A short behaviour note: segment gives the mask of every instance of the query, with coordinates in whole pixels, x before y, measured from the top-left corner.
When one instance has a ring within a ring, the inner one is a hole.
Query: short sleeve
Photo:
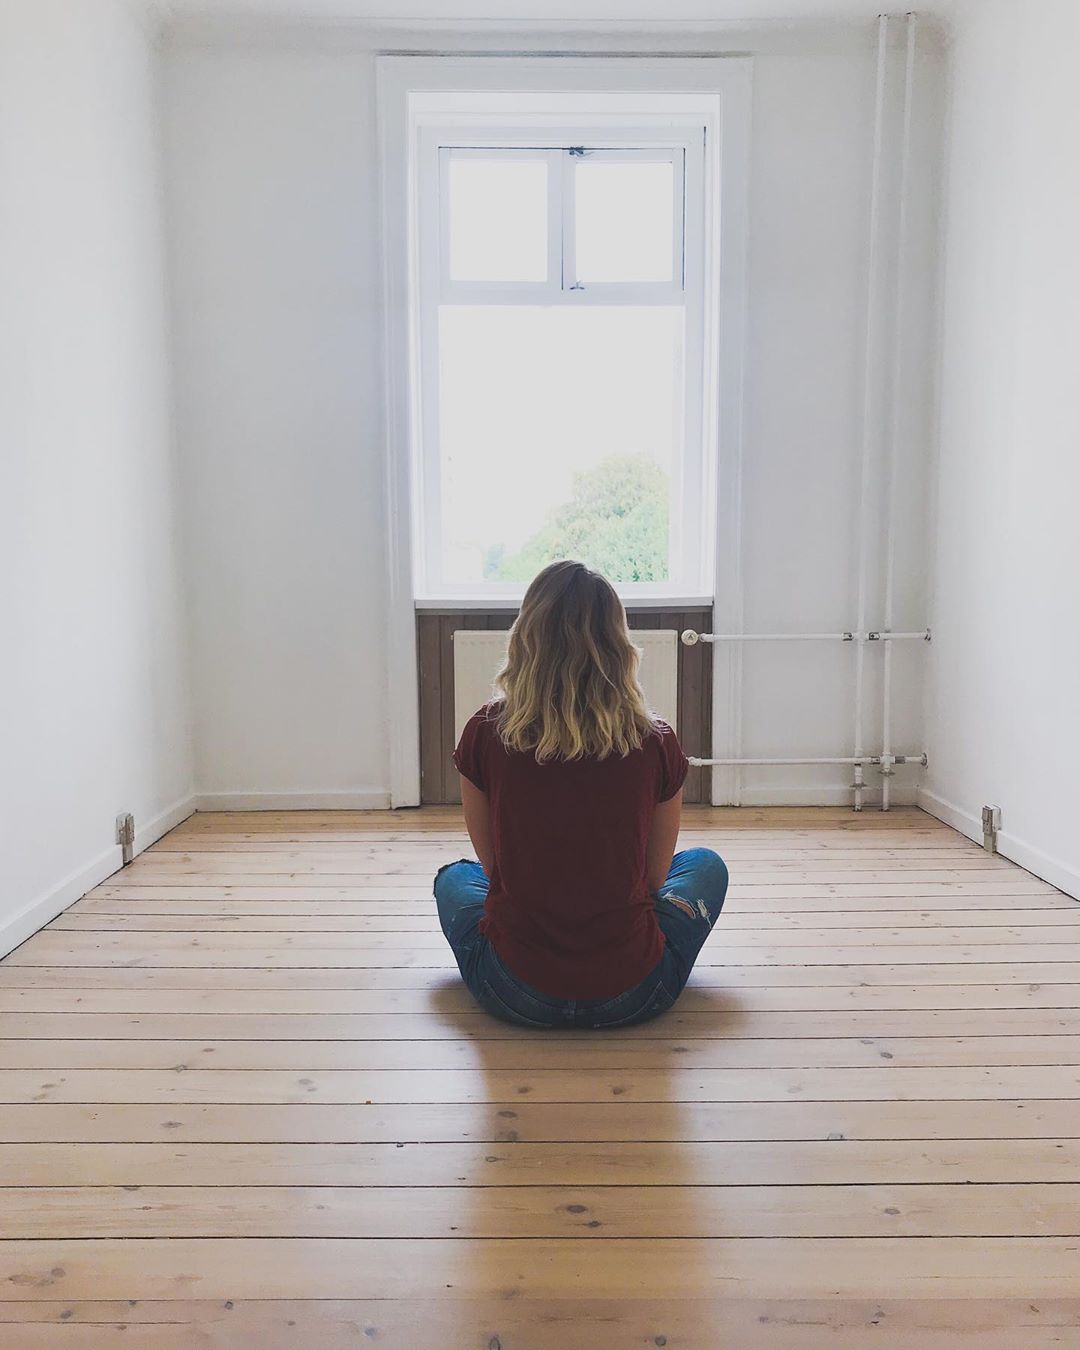
[[[658,721],[657,728],[660,743],[661,775],[659,802],[666,802],[675,796],[683,786],[690,766],[675,732],[666,722]]]
[[[488,791],[484,763],[484,748],[486,743],[490,719],[486,708],[480,710],[469,719],[462,731],[461,736],[453,754],[453,762],[458,772],[481,791]]]

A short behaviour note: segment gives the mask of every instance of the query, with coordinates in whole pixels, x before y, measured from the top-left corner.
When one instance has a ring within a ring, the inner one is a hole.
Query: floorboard
[[[411,1350],[716,1350],[1050,1350],[1080,1350],[1080,904],[917,811],[718,810],[689,808],[681,842],[718,848],[732,870],[730,901],[679,1006],[657,1022],[615,1033],[539,1034],[494,1023],[471,1004],[439,935],[429,891],[433,870],[467,851],[458,810],[197,814],[0,962],[0,1345],[18,1350],[352,1349],[365,1343]]]

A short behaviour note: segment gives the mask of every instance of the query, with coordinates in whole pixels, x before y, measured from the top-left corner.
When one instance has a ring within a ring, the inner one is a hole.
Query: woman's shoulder
[[[662,719],[654,715],[650,718],[652,726],[648,738],[654,740],[662,746],[673,741],[677,744],[678,740],[677,734],[672,726]]]
[[[690,766],[689,761],[673,727],[661,719],[653,718],[654,729],[651,740],[657,751],[657,768],[660,775],[659,802],[665,802],[675,795],[684,783]]]
[[[485,738],[496,731],[499,715],[502,709],[502,702],[498,700],[493,700],[486,703],[470,716],[465,725],[463,733],[467,732],[474,736]]]
[[[643,736],[638,753],[644,755],[649,761],[664,763],[681,756],[683,752],[678,736],[673,726],[663,719],[652,714],[649,728]]]
[[[491,765],[493,748],[499,743],[496,723],[499,705],[493,702],[484,705],[467,720],[462,729],[451,760],[459,772],[482,791],[488,790],[488,772]]]

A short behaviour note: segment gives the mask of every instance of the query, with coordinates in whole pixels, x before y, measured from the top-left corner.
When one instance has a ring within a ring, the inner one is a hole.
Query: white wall
[[[750,227],[750,306],[747,344],[743,508],[743,619],[745,632],[837,632],[856,628],[858,579],[858,464],[862,446],[875,25],[862,25],[833,46],[760,51],[755,62]],[[919,48],[909,211],[906,325],[896,520],[896,630],[926,628],[927,590],[925,508],[929,468],[927,343],[935,281],[931,247],[939,147],[935,128],[940,74],[936,38],[924,29]],[[742,758],[850,755],[854,748],[854,647],[831,644],[758,644],[744,648],[742,743],[731,737],[725,752]],[[881,275],[874,331],[871,388],[872,430],[868,494],[867,627],[884,627],[884,506],[896,229],[902,24],[896,24],[889,58],[882,177]],[[850,802],[851,768],[745,769],[742,802]],[[921,695],[925,650],[920,642],[894,648],[893,753],[923,750]],[[882,647],[866,648],[865,752],[880,753]],[[892,800],[912,800],[916,770],[899,768]],[[867,804],[876,799],[879,777],[867,770]]]
[[[121,811],[133,811],[143,839],[182,812],[192,790],[182,613],[179,600],[173,496],[151,40],[123,0],[37,0],[0,7],[0,579],[0,703],[2,709],[0,949],[9,949],[119,864],[113,818]]]
[[[386,805],[385,675],[381,645],[384,576],[382,386],[372,57],[335,52],[315,48],[174,50],[168,72],[170,212],[174,268],[178,423],[187,505],[186,569],[192,598],[192,651],[198,791],[216,803],[237,804],[248,794],[317,794],[321,801],[345,806]]]
[[[1080,180],[1080,108],[1074,59],[1080,44],[1080,10],[1072,0],[1047,0],[1025,7],[1021,22],[1013,4],[981,0],[959,15],[952,59],[951,147],[947,204],[946,277],[933,665],[928,714],[932,761],[926,804],[974,835],[983,804],[1001,806],[1003,851],[1051,880],[1080,894],[1080,792],[1071,769],[1080,751],[1080,565],[1077,558],[1077,508],[1080,501],[1080,413],[1075,389],[1080,362]]]
[[[486,38],[190,23],[174,33],[167,54],[168,171],[176,326],[178,424],[187,509],[186,563],[192,586],[197,782],[216,802],[282,797],[377,805],[389,785],[383,636],[385,596],[383,379],[378,257],[373,49],[552,46],[551,36]],[[875,25],[646,38],[651,49],[755,52],[744,538],[746,623],[759,631],[845,629],[855,623],[855,522]],[[852,650],[789,648],[749,656],[745,681],[745,755],[851,753]],[[927,437],[919,434],[921,411],[906,429],[898,623],[925,625],[925,537],[922,523]],[[760,771],[747,777],[745,800],[847,801],[850,770]],[[896,749],[922,749],[921,650],[898,660]],[[870,623],[880,627],[880,550],[876,551]],[[632,40],[608,34],[574,46],[631,47]],[[924,321],[925,267],[916,288],[915,325]],[[926,211],[915,211],[920,257],[925,261]],[[876,750],[878,712],[867,722],[867,744]],[[932,62],[920,64],[920,83],[933,86]],[[921,410],[926,386],[917,378],[910,387]],[[868,661],[873,688],[881,653]],[[895,114],[896,62],[889,103]]]

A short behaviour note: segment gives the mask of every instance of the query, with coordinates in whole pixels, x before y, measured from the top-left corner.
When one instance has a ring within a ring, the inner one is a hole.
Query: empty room
[[[0,1348],[21,1350],[1080,1350],[1080,404],[1080,6],[1072,0],[930,0],[916,13],[849,0],[0,0]]]

